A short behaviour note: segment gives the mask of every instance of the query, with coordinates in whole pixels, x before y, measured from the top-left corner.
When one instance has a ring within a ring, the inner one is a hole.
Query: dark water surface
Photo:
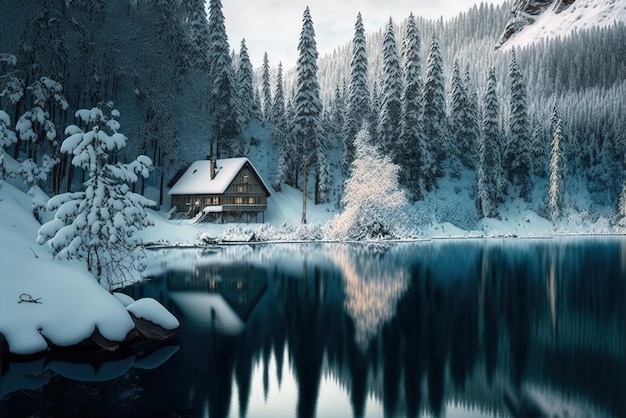
[[[626,238],[573,238],[569,239],[445,241],[380,245],[324,244],[236,246],[209,250],[170,250],[153,254],[162,260],[162,271],[146,282],[123,290],[133,297],[153,297],[161,301],[182,322],[178,338],[164,347],[148,347],[136,353],[116,353],[114,357],[90,354],[53,357],[25,362],[4,362],[0,384],[0,416],[223,417],[405,417],[432,416],[465,417],[501,416],[524,417],[626,417]]]

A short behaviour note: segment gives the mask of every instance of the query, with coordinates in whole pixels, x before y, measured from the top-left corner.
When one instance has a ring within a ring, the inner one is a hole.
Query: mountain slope
[[[626,0],[517,0],[513,3],[512,16],[499,40],[496,45],[496,49],[501,47],[506,48],[529,45],[544,39],[559,37],[564,37],[575,31],[597,27],[606,27],[618,22],[626,22]]]

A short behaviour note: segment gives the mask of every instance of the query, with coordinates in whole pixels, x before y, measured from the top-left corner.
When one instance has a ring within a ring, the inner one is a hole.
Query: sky
[[[473,0],[281,0],[223,0],[222,4],[228,38],[231,48],[239,52],[241,40],[245,38],[252,64],[256,68],[262,65],[263,54],[267,51],[271,67],[277,67],[279,60],[287,69],[295,66],[298,54],[297,47],[302,24],[302,18],[305,7],[309,6],[316,34],[316,41],[320,57],[332,52],[335,47],[350,43],[354,34],[354,26],[358,12],[361,12],[366,33],[372,33],[384,27],[390,17],[396,22],[400,22],[408,17],[411,12],[415,15],[435,19],[440,17],[451,18],[471,8],[473,4],[482,2]],[[492,0],[486,2],[501,4],[505,0]]]

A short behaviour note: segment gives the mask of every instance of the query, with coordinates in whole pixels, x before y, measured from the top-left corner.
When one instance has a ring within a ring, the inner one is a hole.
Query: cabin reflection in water
[[[190,271],[173,271],[166,275],[166,285],[170,299],[179,311],[194,323],[202,325],[206,328],[228,334],[237,334],[243,331],[245,323],[259,300],[263,295],[267,287],[267,275],[266,270],[248,264],[226,265],[221,264],[210,266],[199,266]]]

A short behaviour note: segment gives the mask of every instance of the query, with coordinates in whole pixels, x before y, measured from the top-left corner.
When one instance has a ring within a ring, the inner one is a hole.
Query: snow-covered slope
[[[605,27],[610,26],[617,22],[626,22],[626,0],[517,0],[513,3],[512,16],[495,48],[508,48],[529,45],[541,40],[567,36],[576,31],[588,29],[595,27]]]

